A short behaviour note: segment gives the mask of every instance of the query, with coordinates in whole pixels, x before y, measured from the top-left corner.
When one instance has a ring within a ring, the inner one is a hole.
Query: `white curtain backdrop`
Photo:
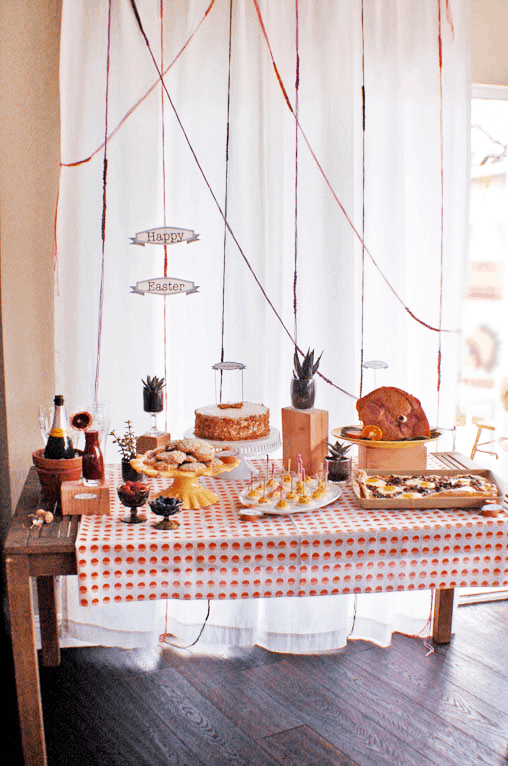
[[[100,337],[98,399],[110,403],[112,428],[120,431],[128,418],[140,434],[150,425],[142,408],[141,379],[154,374],[167,377],[167,429],[176,437],[194,425],[194,408],[215,401],[212,365],[221,359],[224,222],[202,174],[223,210],[225,193],[230,0],[216,0],[195,35],[164,78],[195,158],[161,85],[129,2],[112,1],[107,154],[106,224],[102,316],[99,323],[102,263],[103,148],[105,134],[108,0],[63,2],[61,55],[62,167],[58,219],[58,273],[56,323],[58,389],[70,399],[93,400]],[[299,119],[303,130],[334,191],[360,233],[364,222],[366,246],[403,302],[423,321],[438,327],[441,305],[443,329],[458,328],[464,279],[469,163],[470,37],[469,2],[450,0],[453,33],[442,1],[443,74],[441,103],[438,50],[438,0],[300,0],[298,32],[300,64]],[[295,123],[282,94],[252,0],[233,0],[228,181],[228,221],[245,255],[288,331],[282,327],[229,234],[225,239],[224,358],[245,362],[244,397],[270,406],[272,427],[280,428],[281,408],[289,405],[294,333],[293,282],[295,251]],[[356,422],[355,397],[360,393],[363,306],[363,360],[385,360],[389,369],[363,381],[363,394],[377,385],[397,385],[419,397],[432,423],[448,429],[454,422],[459,340],[457,334],[442,334],[442,378],[438,412],[437,378],[439,335],[414,321],[396,299],[366,254],[362,280],[362,246],[329,190],[300,133],[298,148],[297,340],[301,347],[324,351],[320,371],[353,397],[318,380],[316,406],[329,411],[330,428]],[[344,646],[353,624],[354,597],[213,602],[203,641],[262,645],[278,651],[321,651]],[[77,603],[75,582],[63,597],[67,638],[127,647],[153,643],[163,628],[166,603],[83,609]],[[359,596],[352,635],[388,645],[393,630],[415,633],[428,621],[430,593]],[[137,0],[140,17],[158,65],[167,69],[204,16],[211,0],[176,0],[164,2],[162,62],[159,3]],[[200,241],[168,247],[168,274],[199,284],[199,293],[163,298],[131,294],[130,285],[163,274],[164,249],[129,244],[136,232],[164,225],[195,229]],[[295,0],[258,1],[276,63],[291,103],[295,103]],[[206,602],[168,603],[167,628],[185,641],[195,637],[206,613]],[[444,190],[442,302],[440,298],[441,227],[441,146]],[[365,148],[362,139],[362,85],[365,81]],[[110,441],[105,458],[112,463],[120,459]],[[130,109],[149,92],[118,130],[110,135]],[[165,163],[166,208],[163,204],[163,152]],[[365,196],[363,192],[363,150],[365,154]],[[89,162],[68,166],[93,154]],[[444,438],[439,449],[452,447]]]

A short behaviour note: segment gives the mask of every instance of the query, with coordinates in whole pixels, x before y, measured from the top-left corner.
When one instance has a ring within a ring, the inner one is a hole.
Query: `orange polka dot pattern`
[[[283,517],[268,516],[250,521],[240,521],[238,496],[246,482],[202,477],[201,482],[219,494],[219,501],[209,508],[182,511],[178,517],[180,525],[176,530],[158,531],[151,526],[159,519],[146,507],[147,522],[130,526],[119,521],[128,511],[119,502],[115,488],[121,484],[120,466],[108,466],[107,475],[110,488],[111,515],[82,517],[76,543],[81,606],[162,599],[231,599],[359,593],[436,588],[508,586],[508,513],[505,509],[498,517],[487,518],[472,510],[364,510],[356,504],[351,488],[345,485],[341,498],[324,508]],[[170,485],[169,479],[151,479],[152,494]],[[428,468],[442,467],[438,460],[429,455]]]

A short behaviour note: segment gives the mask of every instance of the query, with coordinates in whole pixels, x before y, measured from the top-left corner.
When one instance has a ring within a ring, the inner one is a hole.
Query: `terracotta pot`
[[[57,501],[60,505],[61,499],[61,483],[64,481],[79,480],[82,474],[82,457],[81,455],[68,459],[48,459],[44,458],[44,450],[42,449],[32,453],[33,462],[36,468],[41,487],[41,503],[49,505],[53,507]]]

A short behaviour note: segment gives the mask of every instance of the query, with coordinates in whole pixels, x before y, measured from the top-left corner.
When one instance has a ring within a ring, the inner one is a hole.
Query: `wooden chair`
[[[490,439],[490,440],[481,442],[482,434],[484,430],[495,432],[495,426],[483,421],[478,421],[477,426],[477,432],[470,458],[474,459],[476,452],[482,452],[491,455],[493,455],[497,460],[498,456],[497,452],[491,450],[483,449],[481,448],[496,443],[496,439]]]

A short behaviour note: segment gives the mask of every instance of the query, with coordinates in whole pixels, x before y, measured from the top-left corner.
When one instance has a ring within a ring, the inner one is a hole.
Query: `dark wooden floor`
[[[95,766],[240,765],[284,764],[288,766],[395,766],[460,766],[508,764],[504,759],[508,737],[508,601],[460,607],[455,624],[456,633],[451,644],[426,657],[423,642],[396,634],[389,650],[361,642],[351,642],[345,651],[321,656],[274,655],[259,648],[232,651],[226,656],[206,656],[182,651],[144,652],[97,648],[64,650],[61,668],[41,670],[49,766]],[[12,674],[2,673],[2,722],[0,738],[0,762],[5,766],[21,765]]]

